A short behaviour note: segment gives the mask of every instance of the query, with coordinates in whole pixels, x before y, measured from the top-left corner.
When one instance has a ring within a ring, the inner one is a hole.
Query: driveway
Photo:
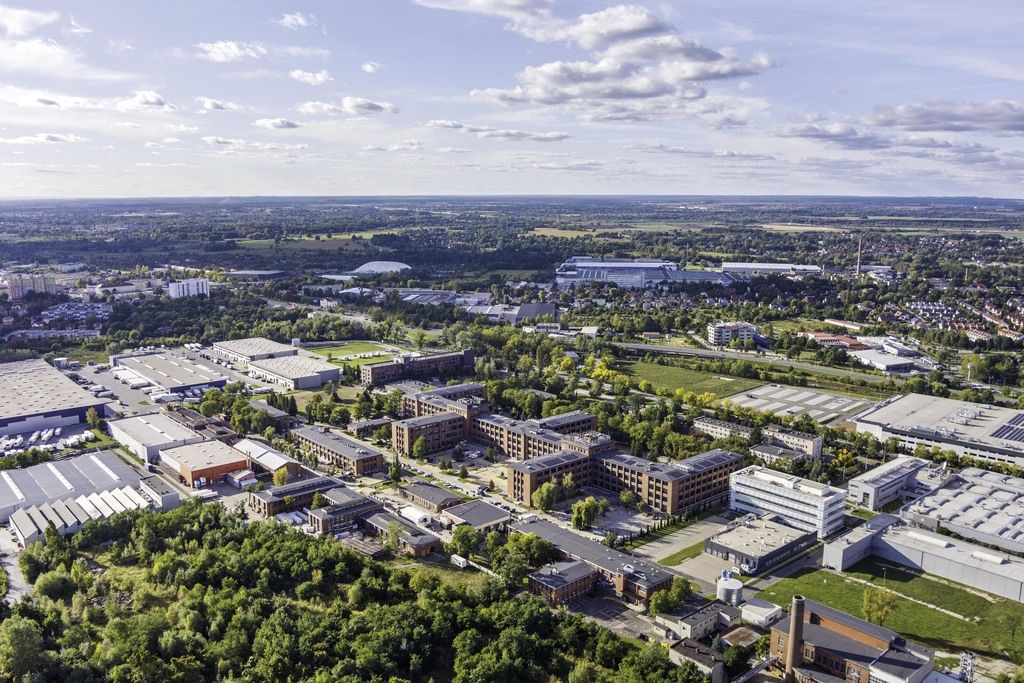
[[[31,588],[27,583],[18,564],[21,550],[16,541],[13,532],[8,528],[1,528],[0,533],[0,565],[7,574],[8,580],[8,588],[7,601],[12,604],[18,601],[22,596],[30,593]]]

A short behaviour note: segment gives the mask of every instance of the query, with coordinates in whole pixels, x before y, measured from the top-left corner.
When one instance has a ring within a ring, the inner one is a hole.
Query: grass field
[[[331,356],[330,362],[339,365],[347,365],[360,366],[366,364],[386,361],[394,357],[394,354],[387,350],[387,348],[373,342],[363,341],[353,341],[335,345],[310,348],[309,350],[321,356]],[[384,354],[371,357],[342,360],[342,357],[355,354],[376,353],[377,352]]]
[[[705,544],[704,540],[675,552],[659,560],[657,563],[668,566],[675,566],[680,564],[685,560],[694,558],[702,554]]]
[[[319,391],[305,390],[298,390],[287,393],[295,398],[297,407],[300,411],[304,409],[311,399]],[[343,386],[337,387],[337,394],[343,403],[354,403],[356,398],[361,391],[360,387]]]
[[[965,649],[1001,658],[1007,658],[1007,651],[1020,654],[1024,649],[1024,605],[1001,598],[987,599],[957,586],[887,566],[883,577],[882,566],[870,559],[854,567],[850,575],[883,586],[900,594],[895,609],[882,625],[930,647],[955,652]],[[758,597],[780,605],[788,605],[794,594],[800,594],[858,617],[863,617],[862,604],[865,586],[832,572],[816,570],[782,580],[759,593]],[[964,620],[914,602],[903,596],[923,601],[968,617]]]
[[[681,388],[701,393],[709,392],[720,398],[760,386],[762,382],[750,379],[726,377],[694,370],[637,361],[628,361],[620,364],[620,370],[630,376],[650,381],[656,388],[661,387],[673,390]]]

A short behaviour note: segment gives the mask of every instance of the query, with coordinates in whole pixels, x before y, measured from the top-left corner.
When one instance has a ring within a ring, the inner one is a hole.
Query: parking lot
[[[581,614],[591,620],[611,630],[630,637],[648,639],[655,637],[656,631],[651,623],[638,613],[617,599],[599,594],[598,596],[580,598],[569,603],[568,606],[571,611]]]
[[[125,416],[149,413],[155,410],[160,406],[151,399],[151,392],[144,391],[145,387],[134,389],[114,377],[115,368],[106,369],[101,366],[87,366],[73,372],[92,385],[101,385],[113,394],[111,408]],[[231,364],[217,364],[211,359],[203,358],[200,354],[213,355],[202,349],[196,351],[177,348],[175,349],[158,349],[159,353],[178,362],[195,364],[214,371],[226,377],[228,383],[242,382],[254,388],[273,387],[270,383],[250,378]]]
[[[820,390],[814,390],[769,384],[728,397],[728,401],[735,405],[777,415],[797,416],[806,414],[813,419],[824,424],[835,420],[842,421],[874,404],[871,400],[840,395]]]

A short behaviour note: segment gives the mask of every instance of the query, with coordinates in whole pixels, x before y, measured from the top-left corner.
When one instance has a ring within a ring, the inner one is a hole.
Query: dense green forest
[[[0,675],[18,682],[198,682],[202,681],[402,683],[406,681],[476,683],[523,683],[620,681],[624,683],[695,682],[703,679],[695,669],[671,666],[664,648],[652,645],[641,647],[566,611],[553,611],[537,598],[512,592],[497,579],[473,584],[448,579],[448,572],[403,569],[359,556],[331,539],[313,539],[274,522],[245,524],[237,513],[218,505],[191,502],[173,511],[123,513],[103,522],[90,522],[68,542],[50,531],[46,543],[24,552],[21,564],[36,596],[16,603],[0,623]]]

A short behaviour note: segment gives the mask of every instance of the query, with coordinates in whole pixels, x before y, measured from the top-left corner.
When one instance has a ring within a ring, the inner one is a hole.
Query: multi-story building
[[[908,492],[916,491],[918,475],[929,468],[930,463],[923,459],[902,455],[892,460],[849,480],[847,490],[847,499],[852,504],[872,510],[877,510],[903,498]],[[926,481],[928,477],[924,475],[922,479]]]
[[[823,440],[819,435],[789,429],[777,424],[772,424],[765,427],[762,431],[763,436],[775,445],[781,445],[801,452],[813,458],[820,458]]]
[[[452,448],[467,438],[467,420],[462,416],[453,412],[442,412],[433,414],[392,422],[392,448],[397,452],[408,457],[413,455],[416,442],[422,437],[426,447],[426,453],[432,453]]]
[[[258,491],[250,491],[248,503],[250,508],[264,517],[270,517],[280,513],[310,506],[317,493],[325,494],[331,490],[343,486],[342,482],[332,476],[317,476]]]
[[[361,443],[347,438],[325,428],[303,427],[291,431],[292,436],[298,444],[319,460],[341,466],[345,472],[359,476],[367,476],[384,470],[384,459],[382,453]]]
[[[594,569],[583,561],[563,561],[548,565],[528,575],[529,591],[542,597],[552,606],[561,605],[591,593],[597,585],[600,574]]]
[[[333,533],[357,523],[361,517],[383,510],[385,505],[379,500],[363,495],[349,488],[341,487],[335,487],[322,492],[322,496],[327,503],[325,507],[308,510],[308,522],[317,534]]]
[[[845,491],[828,485],[754,465],[734,472],[730,475],[729,488],[729,505],[731,510],[755,515],[774,514],[786,524],[802,531],[815,531],[819,538],[824,538],[842,529],[844,524]]]
[[[692,428],[693,432],[705,435],[713,439],[724,438],[737,437],[744,440],[750,440],[753,434],[753,428],[740,424],[712,418],[708,417],[699,417],[694,420]]]
[[[667,514],[687,514],[711,507],[725,501],[729,492],[729,474],[742,466],[742,456],[728,451],[715,450],[684,460],[667,464],[640,459],[612,450],[588,453],[562,451],[549,456],[507,464],[507,494],[522,504],[530,506],[533,492],[547,481],[559,482],[567,474],[572,474],[574,484],[596,486],[615,492],[630,489],[652,509]]]
[[[202,296],[210,296],[210,281],[204,278],[193,278],[180,281],[170,282],[167,287],[167,291],[170,298],[176,298]]]
[[[533,519],[513,524],[510,528],[513,533],[533,534],[552,543],[562,556],[568,559],[583,562],[599,573],[599,582],[607,585],[621,598],[634,604],[646,605],[654,592],[670,588],[673,575],[654,564],[649,564],[592,540],[587,539],[572,531],[558,526],[546,520]]]
[[[9,297],[11,301],[23,299],[27,294],[31,293],[58,294],[58,289],[55,278],[41,275],[11,275],[8,279]]]
[[[727,322],[707,323],[707,339],[709,343],[718,346],[726,345],[733,341],[744,343],[754,340],[755,335],[759,333],[759,328],[753,324],[740,321]]]
[[[851,683],[921,683],[934,670],[934,653],[929,649],[907,642],[900,634],[797,595],[793,597],[789,615],[771,628],[770,655],[784,663],[786,683],[801,683],[845,681]]]
[[[363,365],[360,370],[361,382],[366,385],[376,386],[402,379],[427,378],[435,376],[449,376],[472,370],[475,362],[475,353],[471,348],[459,351],[420,356],[405,355],[393,360]]]

